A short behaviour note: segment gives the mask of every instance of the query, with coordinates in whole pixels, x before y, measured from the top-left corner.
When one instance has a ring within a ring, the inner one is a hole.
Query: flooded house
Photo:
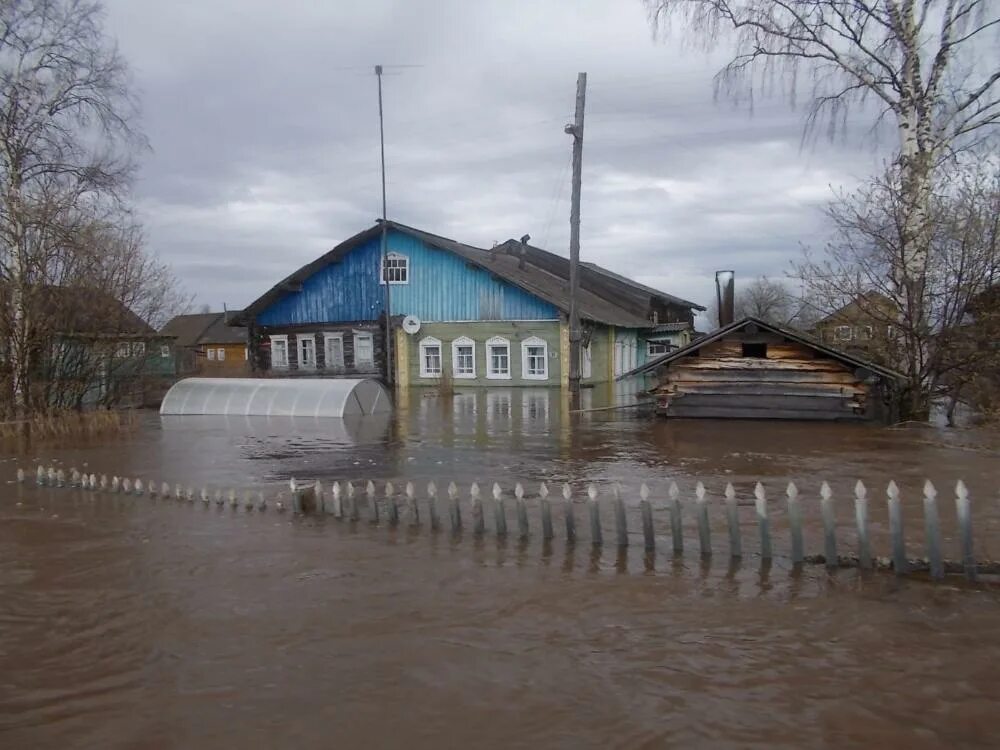
[[[30,353],[34,374],[31,396],[60,409],[84,409],[98,407],[140,407],[156,403],[169,384],[171,371],[161,353],[172,346],[172,338],[161,334],[114,296],[93,289],[59,286],[44,286],[28,303],[29,314],[38,330],[48,332],[47,346],[36,347]],[[3,378],[10,379],[10,373],[3,371]]]
[[[483,249],[391,221],[386,223],[386,248],[383,256],[381,222],[355,235],[279,282],[240,313],[232,323],[247,326],[250,363],[254,373],[263,376],[350,377],[375,374],[400,386],[566,386],[568,382],[569,342],[569,260],[528,244],[528,236]],[[578,305],[582,330],[581,372],[583,385],[605,383],[656,356],[689,343],[695,314],[704,307],[646,286],[592,264],[580,264]]]
[[[884,355],[892,348],[891,343],[896,335],[896,327],[893,323],[899,314],[892,300],[878,292],[864,292],[814,323],[810,332],[815,338],[835,348],[865,355]]]
[[[700,339],[636,368],[629,375],[653,374],[655,383],[651,390],[659,415],[674,418],[768,419],[891,422],[895,416],[895,400],[900,374],[853,354],[829,346],[802,333],[749,317],[728,324]]]
[[[229,325],[230,313],[222,312],[205,313],[178,315],[166,323],[160,331],[163,335],[173,337],[174,345],[170,355],[175,373],[180,376],[201,375],[215,377],[227,376],[240,377],[248,373],[247,332],[245,328]]]

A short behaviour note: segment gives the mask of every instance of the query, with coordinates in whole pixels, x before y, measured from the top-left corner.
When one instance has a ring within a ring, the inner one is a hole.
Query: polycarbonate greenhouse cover
[[[370,379],[340,379],[308,378],[299,379],[203,378],[187,378],[175,383],[166,394],[160,409],[161,415],[214,415],[342,417],[389,413],[391,409],[391,400],[388,392],[378,381]]]

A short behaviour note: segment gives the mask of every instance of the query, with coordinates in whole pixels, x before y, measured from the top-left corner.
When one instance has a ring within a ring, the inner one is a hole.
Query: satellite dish
[[[421,321],[416,316],[408,315],[404,317],[402,324],[402,328],[405,333],[412,335],[420,331]]]

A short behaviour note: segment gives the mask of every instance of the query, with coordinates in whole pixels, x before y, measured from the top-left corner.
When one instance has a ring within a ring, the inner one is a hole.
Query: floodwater
[[[817,491],[823,479],[833,486],[844,553],[851,552],[852,490],[859,477],[870,489],[874,552],[886,555],[884,487],[889,478],[901,485],[910,555],[922,554],[921,486],[926,476],[939,488],[947,554],[954,559],[953,483],[962,477],[972,493],[977,557],[1000,558],[1000,512],[996,492],[1000,440],[992,433],[829,425],[652,421],[631,410],[569,415],[557,392],[514,390],[441,397],[414,392],[393,421],[363,422],[147,417],[134,437],[0,462],[0,481],[33,459],[198,488],[254,487],[273,497],[290,476],[460,485],[525,482],[537,532],[537,482],[571,482],[579,497],[591,481],[605,494],[616,481],[628,501],[632,546],[622,555],[612,543],[593,551],[582,505],[577,514],[581,541],[568,547],[559,532],[553,545],[431,532],[402,525],[397,528],[257,511],[9,484],[0,486],[0,748],[457,747],[607,748],[996,747],[994,663],[1000,658],[1000,592],[991,587],[789,566],[782,494],[789,479],[799,486],[807,517],[807,552],[818,552]],[[745,549],[742,563],[729,566],[719,495],[728,480],[747,501],[758,478],[766,486],[773,514],[775,561],[763,567],[756,553],[753,508],[741,508]],[[711,491],[714,557],[701,563],[689,505],[698,480]],[[677,481],[685,501],[687,554],[673,560],[664,503],[670,480]],[[653,491],[659,547],[654,560],[642,555],[635,501],[642,481]],[[604,519],[606,540],[615,538],[609,510]]]

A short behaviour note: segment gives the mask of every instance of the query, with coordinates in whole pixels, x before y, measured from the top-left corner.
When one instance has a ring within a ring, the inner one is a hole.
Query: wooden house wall
[[[414,315],[425,322],[478,321],[516,321],[559,320],[559,312],[553,305],[530,294],[452,253],[428,245],[415,237],[400,233],[390,233],[388,243],[389,251],[405,255],[409,261],[409,283],[392,285],[390,290],[392,315]]]
[[[768,335],[730,337],[705,345],[697,353],[668,364],[656,390],[661,412],[673,417],[833,420],[859,420],[871,418],[877,411],[877,399],[870,384],[851,366],[825,356],[809,347]],[[767,358],[743,357],[744,342],[767,344]]]
[[[272,327],[257,329],[251,351],[254,370],[273,377],[318,377],[384,376],[386,356],[384,323],[362,321],[349,323],[329,323],[290,327]],[[353,334],[356,330],[372,334],[374,365],[358,367],[355,362]],[[327,366],[324,333],[339,333],[343,334],[342,340],[344,367]],[[270,339],[271,335],[287,335],[289,367],[285,368],[271,368]],[[298,341],[299,336],[308,336],[315,341],[316,367],[299,368]]]
[[[535,320],[556,320],[560,315],[555,307],[449,252],[435,248],[408,234],[390,230],[387,239],[387,251],[406,256],[409,262],[407,283],[390,285],[390,302],[393,315],[414,315],[424,321]],[[352,250],[340,259],[324,267],[302,282],[299,291],[291,290],[256,316],[255,324],[267,327],[378,320],[385,310],[385,286],[379,283],[381,240],[377,236]]]

